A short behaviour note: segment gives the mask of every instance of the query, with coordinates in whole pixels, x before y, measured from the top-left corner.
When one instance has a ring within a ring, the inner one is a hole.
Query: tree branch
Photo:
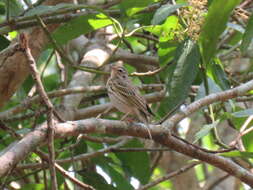
[[[244,95],[249,91],[253,89],[253,80],[252,80],[248,82],[232,89],[217,93],[211,94],[207,96],[192,103],[178,113],[174,115],[168,119],[162,124],[164,126],[162,127],[171,128],[176,127],[176,126],[180,121],[196,111],[203,107],[213,103],[221,101],[223,102],[236,97]]]
[[[253,187],[253,177],[252,173],[241,167],[229,159],[218,155],[206,152],[193,146],[190,146],[186,143],[175,137],[171,135],[169,131],[165,129],[160,125],[149,125],[153,140],[163,145],[176,151],[196,159],[203,161],[223,170],[229,174],[238,178],[243,182]],[[146,129],[143,124],[133,123],[127,123],[119,121],[110,120],[94,119],[85,119],[87,120],[82,120],[63,123],[57,124],[55,127],[55,132],[56,138],[60,138],[72,136],[76,136],[82,133],[103,133],[119,135],[123,135],[139,137],[148,139],[149,135]],[[17,143],[15,143],[10,146],[1,154],[0,159],[1,166],[0,171],[0,176],[3,176],[12,167],[20,161],[24,159],[32,150],[44,141],[46,137],[47,125],[43,124],[35,129],[35,130],[29,133],[22,139]]]
[[[34,80],[36,85],[36,89],[38,92],[45,105],[47,106],[48,110],[47,118],[48,130],[48,142],[49,158],[50,171],[52,182],[52,190],[58,190],[58,186],[57,182],[56,173],[54,165],[55,161],[54,140],[54,127],[53,118],[53,114],[54,112],[57,117],[58,113],[54,110],[54,107],[46,93],[40,77],[40,75],[36,65],[36,63],[31,53],[30,46],[29,48],[27,36],[23,33],[20,36],[20,41],[21,47],[24,51],[31,71],[31,74]]]

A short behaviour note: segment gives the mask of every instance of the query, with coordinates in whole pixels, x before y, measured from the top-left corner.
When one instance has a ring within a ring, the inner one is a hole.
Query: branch
[[[167,128],[173,128],[182,120],[191,114],[195,112],[201,108],[205,106],[209,105],[213,103],[221,101],[223,102],[236,97],[244,95],[249,91],[253,89],[253,80],[252,80],[248,82],[232,89],[217,93],[211,94],[207,96],[192,103],[178,113],[174,115],[170,118],[165,121],[162,125]]]
[[[49,110],[47,115],[48,133],[48,142],[49,158],[50,171],[52,182],[52,189],[54,190],[58,190],[57,180],[56,175],[56,173],[54,165],[55,161],[54,142],[54,127],[53,118],[53,114],[54,112],[57,117],[58,115],[59,114],[55,111],[54,107],[46,93],[40,77],[40,75],[36,65],[36,63],[31,53],[30,47],[29,47],[28,43],[28,39],[26,35],[22,33],[20,36],[20,40],[21,48],[24,50],[26,58],[27,58],[31,72],[31,74],[36,84],[36,88],[41,98],[48,109]]]
[[[117,51],[113,57],[112,56],[112,61],[122,60],[123,61],[129,64],[135,66],[133,67],[138,67],[139,63],[140,64],[150,65],[158,67],[159,66],[159,62],[158,57],[150,56],[146,55],[134,54],[129,52],[125,50],[119,49],[122,51]]]
[[[55,168],[64,176],[74,183],[80,187],[82,188],[80,189],[89,190],[96,190],[93,187],[84,183],[72,176],[68,174],[68,172],[58,164],[56,163],[54,163]],[[50,157],[46,154],[40,151],[35,151],[40,157],[50,163]]]
[[[106,92],[106,87],[104,86],[88,86],[86,87],[76,87],[65,89],[55,90],[47,93],[47,95],[50,99],[51,98],[59,97],[71,94],[86,93],[95,93]],[[31,98],[27,99],[26,99],[18,105],[7,110],[3,112],[0,112],[0,120],[5,120],[14,115],[21,112],[26,110],[31,107],[34,103],[37,103],[41,101],[41,97],[38,95],[35,96]],[[159,91],[163,89],[163,85],[161,84],[144,84],[138,87],[141,90],[150,90]]]
[[[111,105],[111,103],[104,103],[104,104],[92,106],[86,108],[80,109],[75,112],[75,120],[80,119],[92,117],[95,117],[101,113],[104,113],[109,107],[113,107]],[[163,91],[159,92],[156,92],[144,95],[148,103],[152,103],[154,102],[161,101],[162,97],[163,99],[165,95],[165,92]],[[116,109],[113,109],[109,111],[113,111]]]
[[[99,156],[109,152],[112,152],[113,150],[118,148],[122,146],[128,142],[131,138],[128,138],[124,137],[121,141],[113,145],[106,148],[101,149],[95,152],[93,152],[81,154],[80,155],[69,158],[67,158],[59,160],[54,161],[58,164],[62,164],[66,163],[79,161],[83,161]],[[41,168],[45,167],[45,164],[41,163],[34,163],[30,164],[26,164],[20,165],[17,167],[20,169],[28,169]]]
[[[171,135],[169,131],[164,128],[160,125],[149,125],[151,133],[153,140],[165,146],[183,154],[210,164],[226,172],[230,175],[234,176],[238,178],[243,182],[253,187],[253,177],[252,173],[241,167],[229,159],[215,154],[206,152],[193,146],[190,146],[186,143],[175,137]],[[123,135],[139,137],[144,138],[149,138],[148,132],[143,124],[133,123],[127,123],[120,121],[111,120],[95,119],[85,119],[87,120],[82,120],[56,124],[55,129],[55,138],[61,138],[73,136],[76,136],[82,133],[104,133],[118,135],[122,136]],[[38,146],[44,141],[46,137],[47,126],[48,125],[44,124],[39,126],[33,131],[29,133],[21,140],[17,143],[15,143],[9,147],[1,153],[0,160],[1,165],[0,170],[0,176],[2,176],[7,172],[16,164],[25,158],[34,148]]]

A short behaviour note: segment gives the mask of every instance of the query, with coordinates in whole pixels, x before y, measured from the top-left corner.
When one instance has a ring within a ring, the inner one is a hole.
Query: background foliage
[[[134,54],[145,55],[157,58],[159,65],[155,66],[144,65],[144,69],[137,69],[138,73],[161,68],[155,75],[150,75],[132,78],[136,85],[144,84],[159,83],[166,86],[166,96],[151,105],[156,115],[155,120],[159,120],[176,107],[183,103],[187,104],[211,94],[226,90],[244,83],[252,78],[252,69],[253,5],[251,1],[231,0],[210,0],[206,1],[184,0],[171,1],[163,0],[134,0],[116,1],[115,5],[103,9],[102,6],[112,1],[92,4],[82,0],[77,4],[68,4],[64,3],[53,6],[44,5],[40,4],[28,9],[26,3],[36,3],[28,1],[8,0],[0,2],[0,23],[6,23],[8,19],[15,19],[32,20],[37,15],[42,17],[47,14],[60,15],[79,10],[88,12],[76,16],[68,21],[61,24],[51,35],[58,45],[66,50],[71,40],[83,35],[92,40],[99,33],[105,36],[106,32],[111,31],[111,35],[117,35],[110,42],[115,45]],[[173,163],[170,157],[173,151],[157,151],[145,151],[111,152],[84,161],[64,163],[62,167],[75,177],[99,190],[115,189],[126,190],[138,189],[139,184],[143,185],[178,168],[170,167]],[[253,112],[251,100],[253,95],[250,91],[246,96],[226,102],[216,103],[202,109],[179,126],[177,133],[202,146],[209,149],[227,148],[235,136],[247,119],[251,117]],[[63,57],[61,61],[67,68],[65,81],[62,80],[61,71],[55,50],[55,44],[49,43],[44,49],[37,62],[46,92],[66,88],[77,68],[70,65]],[[32,189],[37,190],[45,188],[45,180],[43,180],[43,170],[26,169],[15,172],[0,180],[9,190],[17,185],[17,189]],[[100,143],[84,140],[75,147],[59,151],[65,147],[76,143],[76,138],[71,137],[66,139],[55,139],[56,159],[70,158],[84,153],[95,152],[115,143]],[[43,114],[21,120],[13,119],[5,122],[20,135],[24,135],[37,125],[44,122],[47,118]],[[1,110],[3,112],[14,107],[24,100],[34,86],[34,82],[29,76],[21,87],[10,100]],[[223,154],[223,156],[241,158],[252,166],[252,133],[248,133],[242,137],[244,152],[236,151]],[[208,184],[209,177],[215,169],[211,166],[204,163],[193,169],[195,180],[199,187]],[[87,93],[79,108],[85,108],[109,101],[105,91],[97,93]],[[4,50],[19,34],[21,30],[13,30],[2,25],[0,29],[0,50]],[[125,144],[123,148],[155,148],[159,146],[139,139],[134,139]],[[9,131],[0,129],[0,150],[4,150],[9,144],[16,140]],[[57,178],[59,189],[77,189],[71,182],[58,173]],[[167,180],[151,188],[155,190],[164,189],[177,189],[176,180]],[[42,109],[43,105],[38,101],[17,116],[29,114]],[[21,164],[36,162],[41,158],[33,152]],[[70,49],[66,53],[72,61],[79,62],[80,55]],[[106,118],[120,120],[122,114],[115,112],[104,117]],[[137,70],[136,64],[125,64],[125,68],[131,73]],[[100,84],[104,84],[103,75],[97,73],[93,83],[97,84],[96,79],[100,80]],[[51,99],[56,107],[62,103],[62,97]],[[237,181],[237,189],[248,189],[245,185]],[[93,137],[100,138],[105,136],[100,134],[92,134]],[[43,146],[39,148],[48,153],[47,148]],[[194,133],[189,127],[196,127]],[[231,187],[224,183],[224,189]],[[111,58],[107,63],[114,63]],[[154,162],[158,157],[161,162]],[[144,93],[151,93],[150,89]],[[214,185],[221,185],[214,181]],[[252,125],[251,119],[248,128]],[[50,172],[45,169],[46,174]]]

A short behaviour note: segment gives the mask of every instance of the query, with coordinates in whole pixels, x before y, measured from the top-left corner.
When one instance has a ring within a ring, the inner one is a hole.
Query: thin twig
[[[221,153],[228,152],[235,150],[236,150],[236,147],[233,146],[229,148],[218,150],[210,150],[203,148],[191,143],[184,139],[174,134],[171,134],[172,136],[185,143],[189,145],[190,146],[196,147],[195,148],[203,151],[208,153],[217,154]]]
[[[165,70],[168,66],[168,64],[155,70],[142,73],[138,72],[134,72],[129,75],[130,76],[152,76],[157,74]]]
[[[207,188],[204,190],[213,190],[215,186],[216,186],[220,183],[226,179],[230,176],[229,174],[225,174],[225,175],[221,177],[216,180]]]
[[[191,163],[175,171],[171,172],[164,176],[155,180],[154,181],[143,186],[138,189],[139,190],[146,190],[164,181],[181,174],[185,172],[199,164],[201,164],[200,160],[195,162]]]
[[[46,169],[43,169],[43,175],[44,185],[44,189],[47,190],[48,190],[47,176],[47,172]]]
[[[56,163],[61,164],[65,163],[74,162],[82,160],[82,161],[99,156],[112,151],[114,149],[116,149],[124,145],[131,139],[133,138],[129,137],[124,137],[124,139],[119,142],[115,144],[110,146],[103,149],[101,149],[95,152],[81,154],[73,157],[59,160],[56,160]],[[32,163],[34,164],[29,164],[19,165],[18,168],[23,169],[29,169],[42,167],[44,166],[43,163]]]
[[[29,114],[28,114],[27,118],[26,116],[15,118],[12,119],[11,116],[19,113],[26,110],[31,107],[34,103],[37,103],[41,101],[41,97],[38,95],[34,96],[34,97],[26,99],[18,105],[7,110],[3,112],[0,112],[0,120],[4,121],[19,120],[25,119],[30,117],[33,115]],[[104,86],[97,85],[99,86],[97,86],[93,85],[95,86],[83,87],[77,87],[65,89],[55,90],[47,93],[47,97],[52,98],[59,97],[71,94],[84,93],[97,93],[106,92],[106,87]],[[162,84],[142,84],[142,85],[138,87],[141,90],[143,90],[160,91],[164,89],[164,85]],[[44,113],[44,111],[41,111],[40,114]]]
[[[58,171],[64,176],[66,177],[74,183],[80,187],[85,190],[96,190],[91,186],[86,184],[68,174],[68,172],[58,164],[56,163],[54,163],[54,165],[57,170]],[[42,159],[48,162],[50,162],[50,160],[49,156],[41,151],[37,150],[34,152],[39,155]]]
[[[64,168],[59,165],[60,164],[55,163],[55,166],[58,171],[64,176],[74,183],[80,187],[82,188],[80,189],[87,190],[96,190],[93,187],[82,182],[76,178],[68,174],[68,173]]]
[[[2,131],[7,131],[11,134],[10,135],[14,137],[14,138],[21,139],[22,137],[20,134],[16,133],[17,132],[13,129],[9,127],[4,123],[1,121],[0,122],[0,129],[4,130]]]
[[[242,136],[246,135],[248,133],[253,130],[253,127],[251,127],[248,129],[246,129],[247,127],[253,119],[253,118],[252,114],[251,116],[249,116],[240,129],[239,133],[236,138],[236,139],[229,144],[232,146],[236,146],[234,145],[238,144],[241,150],[241,151],[245,151],[245,149],[241,141]]]
[[[28,119],[31,119],[32,117],[36,117],[46,113],[47,111],[47,109],[43,108],[41,109],[39,109],[31,113],[23,114],[24,115],[19,115],[11,117],[7,117],[2,119],[1,120],[5,122],[13,122],[20,121]]]
[[[43,101],[47,107],[48,109],[47,119],[48,127],[48,145],[50,161],[49,160],[50,166],[50,171],[52,182],[52,190],[57,190],[58,188],[57,182],[56,173],[54,165],[55,160],[54,143],[54,132],[53,113],[54,107],[47,95],[41,80],[40,75],[37,68],[36,63],[31,53],[31,51],[28,44],[28,40],[25,34],[21,34],[20,36],[20,40],[21,46],[24,51],[26,57],[28,61],[31,72],[31,74],[36,84],[36,88]]]
[[[171,149],[167,148],[115,148],[111,149],[111,152],[150,152],[165,151],[171,151]]]
[[[163,155],[163,151],[158,151],[160,152],[157,152],[155,159],[154,159],[150,170],[151,172],[150,171],[151,175],[152,175],[154,171],[157,166]]]
[[[81,139],[83,139],[94,142],[99,143],[113,143],[121,141],[127,138],[125,137],[120,137],[122,136],[114,138],[110,137],[94,137],[83,134],[81,134],[76,143],[72,144],[57,151],[58,153],[61,152],[71,149],[76,148],[74,147],[78,146],[81,141]]]

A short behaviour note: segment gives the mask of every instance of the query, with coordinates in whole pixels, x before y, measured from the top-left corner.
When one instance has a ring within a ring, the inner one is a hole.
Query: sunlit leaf
[[[131,16],[144,9],[150,4],[154,2],[154,0],[126,0],[128,1],[123,1],[120,3],[120,7],[123,9],[127,16]]]
[[[161,34],[159,38],[159,47],[158,51],[159,61],[160,65],[162,66],[173,60],[176,50],[179,45],[179,43],[173,39],[175,34],[174,32],[178,27],[178,18],[175,16],[171,16],[167,18],[164,24],[160,25],[161,27]]]
[[[29,189],[38,190],[44,190],[45,189],[44,184],[27,184],[23,186],[22,187],[20,190],[25,190]]]
[[[112,24],[112,22],[108,17],[103,14],[88,14],[90,15],[85,15],[75,18],[68,22],[64,24],[55,30],[52,35],[57,42],[57,43],[62,44],[63,44],[83,34],[86,34],[97,29],[107,26]]]
[[[246,152],[236,151],[232,151],[230,152],[220,153],[220,155],[227,157],[236,157],[249,158],[253,158],[253,152]]]

